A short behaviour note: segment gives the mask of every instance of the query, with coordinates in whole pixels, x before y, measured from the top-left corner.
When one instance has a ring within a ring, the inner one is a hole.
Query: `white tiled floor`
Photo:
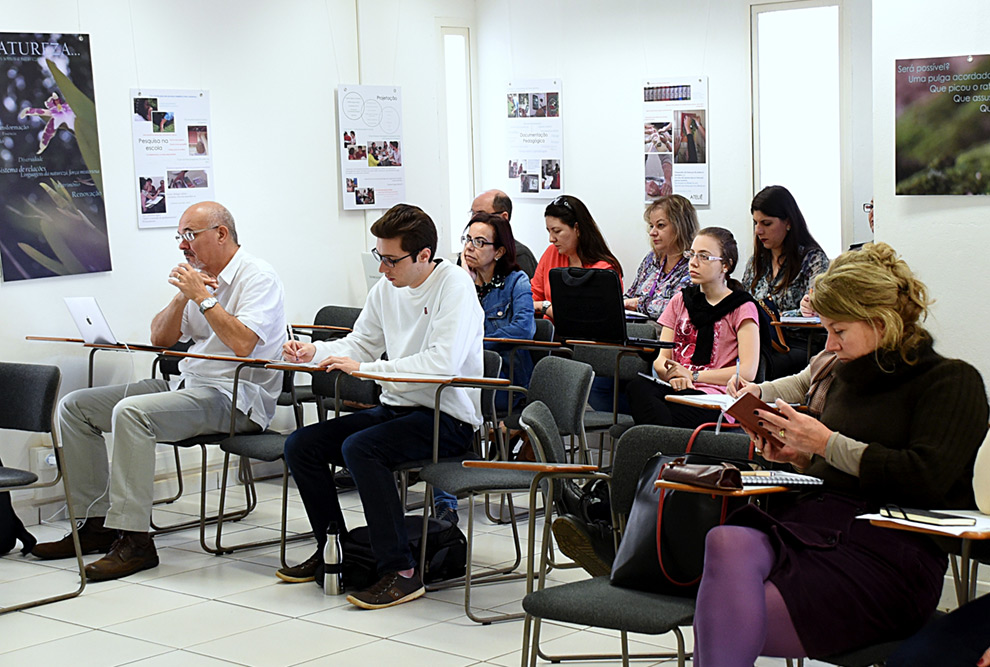
[[[520,665],[522,621],[479,626],[463,616],[463,588],[428,593],[422,600],[379,611],[360,611],[340,597],[326,597],[315,584],[286,585],[275,578],[279,548],[253,549],[218,558],[201,551],[196,528],[156,538],[161,565],[123,580],[92,584],[77,598],[0,617],[0,667],[24,664],[70,664],[74,667],[119,665],[209,667],[225,665],[278,666],[375,665],[395,661],[407,666]],[[44,562],[14,554],[0,558],[0,606],[46,593],[70,590],[78,580],[72,560]],[[548,651],[618,651],[620,642],[613,632],[544,623],[543,642]],[[233,541],[272,534],[279,524],[279,484],[260,483],[260,504],[248,518],[224,529]],[[513,559],[510,528],[488,523],[479,504],[475,564],[495,565]],[[473,603],[485,610],[518,611],[525,588],[523,580],[473,588]],[[192,495],[155,512],[157,521],[170,522],[197,514],[198,498]],[[656,651],[675,647],[673,635],[631,637],[631,651]],[[341,495],[350,527],[365,523],[356,492]],[[289,504],[290,529],[304,531],[307,526],[302,506],[294,494]],[[41,542],[61,537],[66,528],[62,525],[31,527]],[[313,543],[302,542],[289,547],[289,562],[301,561],[312,553]],[[575,569],[552,573],[549,578],[561,583],[584,575]],[[784,660],[760,659],[760,667],[783,666]],[[462,525],[467,523],[466,501],[461,502]]]

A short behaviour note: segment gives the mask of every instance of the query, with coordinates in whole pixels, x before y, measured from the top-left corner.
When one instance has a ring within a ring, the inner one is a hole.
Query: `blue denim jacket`
[[[531,339],[535,334],[534,306],[530,282],[524,271],[517,270],[507,276],[503,287],[493,289],[481,299],[481,305],[485,314],[485,337]],[[528,387],[533,365],[528,351],[518,351],[515,355],[514,384]],[[498,352],[503,361],[501,376],[508,378],[511,346],[485,342],[485,348]],[[505,392],[499,392],[497,396],[504,396]]]

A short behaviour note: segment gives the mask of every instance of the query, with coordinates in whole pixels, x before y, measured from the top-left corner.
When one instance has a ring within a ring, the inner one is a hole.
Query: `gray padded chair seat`
[[[691,625],[695,609],[695,599],[662,595],[612,586],[607,575],[568,584],[564,586],[556,586],[533,592],[523,599],[523,609],[533,616],[549,620],[561,618],[560,610],[566,610],[565,622],[654,635],[669,632],[673,627]]]
[[[530,486],[535,475],[533,472],[516,470],[493,470],[464,468],[460,463],[445,462],[425,467],[420,475],[421,479],[431,484],[441,486],[445,491],[457,495],[488,490],[494,491],[523,489]]]
[[[272,462],[283,458],[284,446],[287,436],[273,431],[267,430],[260,434],[228,437],[219,443],[222,450],[234,455],[244,456],[266,462]]]
[[[586,430],[598,430],[609,429],[610,434],[613,423],[613,415],[611,412],[597,411],[586,411],[584,423]],[[635,423],[630,415],[621,413],[617,415],[617,424],[630,427]]]
[[[38,481],[38,476],[30,471],[13,468],[4,467],[0,467],[0,489],[5,488],[21,486],[32,484]]]

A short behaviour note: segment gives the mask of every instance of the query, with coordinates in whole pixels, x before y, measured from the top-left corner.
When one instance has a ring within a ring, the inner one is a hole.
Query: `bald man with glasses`
[[[150,532],[156,442],[171,442],[206,433],[225,433],[230,429],[235,363],[185,357],[180,363],[181,377],[170,382],[156,378],[123,385],[82,389],[69,393],[59,404],[60,430],[66,464],[72,468],[72,495],[76,517],[85,517],[79,533],[83,553],[107,553],[85,569],[89,581],[115,580],[160,564]],[[177,293],[151,322],[151,341],[154,346],[169,347],[181,341],[192,341],[191,354],[277,359],[286,340],[283,286],[272,266],[240,249],[233,217],[225,207],[212,201],[191,205],[180,218],[176,238],[185,260],[171,270],[167,279]],[[281,373],[258,368],[244,368],[238,381],[236,429],[243,433],[260,432],[271,422],[281,385]],[[36,545],[31,553],[45,560],[75,556],[71,536],[58,541]],[[109,462],[103,433],[114,432],[113,459]]]

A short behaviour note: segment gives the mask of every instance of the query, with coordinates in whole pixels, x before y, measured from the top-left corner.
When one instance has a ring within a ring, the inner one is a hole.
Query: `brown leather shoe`
[[[104,553],[110,550],[118,535],[118,531],[104,527],[104,517],[90,517],[78,529],[81,550],[83,554]],[[75,557],[75,552],[71,533],[60,540],[53,542],[43,543],[35,545],[31,552],[36,557],[47,560]]]
[[[159,565],[159,560],[151,534],[125,531],[121,531],[119,537],[106,556],[86,566],[85,573],[89,581],[105,581],[125,577],[143,570],[150,569]]]

